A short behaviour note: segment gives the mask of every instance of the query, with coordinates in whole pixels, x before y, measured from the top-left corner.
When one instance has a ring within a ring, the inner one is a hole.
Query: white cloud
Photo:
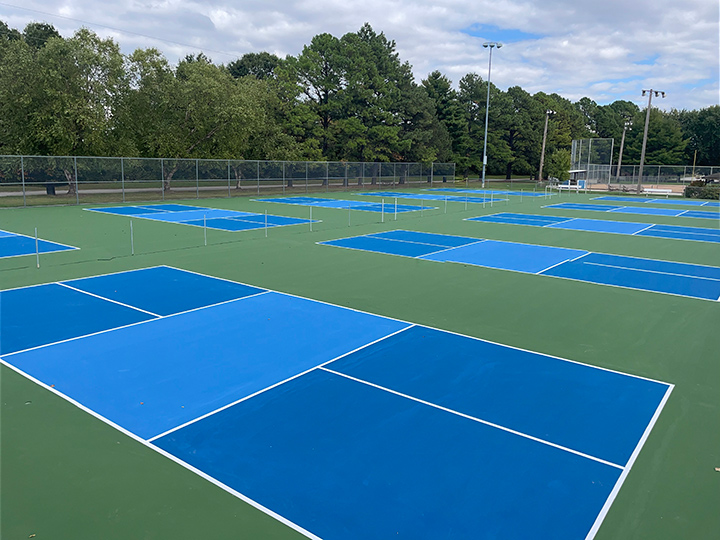
[[[585,96],[602,103],[625,99],[641,103],[640,90],[651,86],[667,91],[668,98],[657,105],[667,108],[699,108],[719,103],[718,72],[719,8],[717,0],[637,0],[631,3],[626,0],[345,0],[212,0],[208,2],[185,0],[110,0],[101,4],[88,0],[24,0],[20,9],[7,4],[21,5],[18,0],[0,4],[0,19],[21,30],[30,21],[51,22],[66,37],[83,24],[102,36],[115,38],[125,53],[139,47],[157,47],[173,62],[187,54],[203,51],[217,62],[228,62],[247,52],[268,51],[282,56],[299,54],[315,35],[325,32],[338,36],[358,30],[365,21],[396,42],[402,60],[411,63],[418,81],[436,68],[456,82],[469,71],[487,75],[488,52],[480,46],[484,40],[506,41],[505,47],[493,54],[492,82],[502,88],[519,85],[529,92],[556,92],[572,100]],[[474,37],[462,31],[476,26],[489,35]]]

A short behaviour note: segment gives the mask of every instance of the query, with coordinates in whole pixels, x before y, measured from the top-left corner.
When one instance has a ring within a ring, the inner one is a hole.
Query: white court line
[[[535,275],[540,275],[544,272],[548,271],[553,268],[557,267],[568,262],[573,262],[577,260],[590,254],[592,252],[586,252],[576,257],[571,259],[567,259],[535,273]]]
[[[664,396],[647,426],[641,438],[616,483],[599,513],[593,525],[587,535],[585,540],[592,540],[597,533],[601,525],[623,484],[653,428],[656,423],[674,388],[674,385],[670,384]]]
[[[518,347],[497,342],[448,330],[428,326],[415,323],[401,319],[369,312],[321,300],[313,299],[277,290],[267,289],[267,291],[285,295],[304,300],[334,307],[348,310],[366,315],[370,315],[410,325],[431,329],[466,338],[514,350],[537,355],[590,368],[630,377],[651,382],[667,385],[666,382],[646,377],[586,363]],[[170,266],[164,265],[164,267],[170,268],[185,272],[192,273],[206,277],[214,277],[209,275],[187,270],[180,269]],[[223,278],[216,278],[238,284],[255,287],[257,286],[241,282],[234,281]],[[525,275],[533,275],[528,273],[521,272]]]
[[[170,314],[163,316],[158,316],[154,319],[150,319],[103,330],[50,343],[40,345],[26,349],[11,352],[3,354],[2,357],[7,357],[35,350],[49,347],[60,344],[87,338],[98,335],[116,331],[135,326],[155,322],[200,310],[207,309],[242,300],[266,294],[271,291],[264,290],[254,294],[238,298],[234,298],[213,304],[190,309],[185,311]]]
[[[555,448],[622,470],[623,466],[608,461],[546,440],[535,437],[489,421],[485,420],[430,402],[361,379],[324,367],[320,367],[319,369],[350,380],[423,404],[491,427]]]
[[[347,356],[391,337],[407,330],[416,325],[410,325],[352,350],[303,371],[285,379],[223,406],[152,437],[148,439],[148,442],[152,442],[158,439],[192,424],[209,417],[238,404],[302,376],[308,373]]]
[[[437,254],[456,250],[460,248],[463,248],[479,244],[488,241],[487,239],[478,239],[477,241],[459,246],[450,247],[443,249],[430,253],[419,256],[411,257],[416,259],[427,260],[426,257],[437,255]]]
[[[235,496],[257,509],[309,538],[316,540],[322,540],[321,538],[311,533],[288,519],[264,506],[245,495],[239,492],[161,448],[148,442],[126,429],[68,396],[62,393],[0,358],[0,363],[24,377],[54,394],[99,420],[114,428],[135,441],[167,458],[201,477],[227,492]]]
[[[667,272],[629,267],[601,263],[589,262],[584,262],[583,264],[612,268],[625,270],[629,270],[648,273],[678,277],[682,277],[700,279],[711,281],[720,281],[720,278],[707,277],[703,276],[698,276],[690,274],[680,274],[671,272]],[[676,263],[679,264],[686,264],[684,263]]]
[[[397,238],[390,238],[378,236],[379,235],[386,234],[390,232],[396,232],[394,231],[388,231],[386,232],[370,233],[365,235],[361,235],[356,237],[349,237],[352,238],[358,238],[371,237],[376,238],[382,240],[386,240],[396,242],[430,246],[443,248],[444,249],[449,247],[442,244],[437,244],[428,242],[424,242],[409,240],[405,240]],[[434,234],[432,233],[417,233],[420,234]],[[452,246],[449,248],[460,247],[462,246]],[[416,231],[407,231],[410,232],[418,232]],[[476,242],[471,242],[468,244]]]
[[[656,226],[656,224],[651,224],[646,227],[631,234],[632,235],[636,235],[647,230],[652,228]]]
[[[56,282],[56,284],[74,291],[81,293],[106,301],[125,307],[145,313],[153,316],[159,318],[163,317],[162,316],[152,312],[127,304],[105,297],[74,287],[62,282]]]

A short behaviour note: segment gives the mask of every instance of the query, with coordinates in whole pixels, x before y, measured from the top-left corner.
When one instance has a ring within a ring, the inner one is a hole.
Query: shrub
[[[720,200],[720,186],[712,186],[708,185],[700,186],[687,185],[684,191],[684,196],[688,198],[709,199]]]

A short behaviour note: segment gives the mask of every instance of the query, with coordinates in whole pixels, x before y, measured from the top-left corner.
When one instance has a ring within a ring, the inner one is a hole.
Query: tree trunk
[[[67,195],[75,195],[77,191],[77,183],[73,172],[63,168],[63,172],[68,183],[68,190]]]

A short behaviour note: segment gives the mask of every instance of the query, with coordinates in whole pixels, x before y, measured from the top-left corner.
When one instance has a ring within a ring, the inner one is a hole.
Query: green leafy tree
[[[30,22],[25,28],[23,32],[23,38],[29,46],[36,49],[40,49],[45,46],[45,45],[50,38],[61,38],[60,33],[51,25],[46,23]]]
[[[472,143],[469,133],[468,117],[459,99],[456,91],[452,89],[450,80],[438,71],[433,71],[422,83],[437,112],[438,121],[445,129],[450,139],[451,153],[447,159],[456,163],[459,170],[466,171],[469,167],[468,157]]]
[[[247,76],[253,76],[259,79],[271,79],[276,77],[275,70],[283,61],[275,55],[267,52],[261,52],[259,53],[247,53],[240,58],[228,64],[227,69],[234,78],[239,78]]]
[[[680,123],[677,119],[670,116],[657,109],[651,109],[646,149],[645,163],[651,165],[669,165],[682,163],[686,158],[685,150],[689,141],[683,134]],[[626,136],[626,145],[623,159],[623,163],[639,163],[642,149],[643,129],[646,115],[644,110],[636,114],[633,120],[635,129]]]

